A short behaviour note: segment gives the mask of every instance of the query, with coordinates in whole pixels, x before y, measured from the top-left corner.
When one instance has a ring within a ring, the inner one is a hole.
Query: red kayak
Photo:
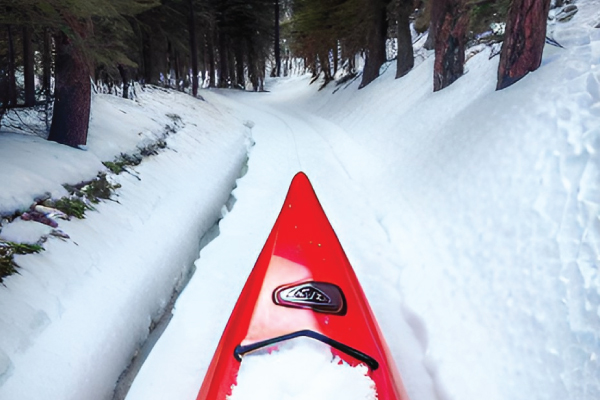
[[[207,372],[198,396],[197,400],[225,400],[236,383],[240,362],[245,354],[263,348],[276,346],[280,342],[303,336],[324,342],[331,347],[332,353],[351,365],[366,364],[369,368],[369,376],[375,382],[379,400],[409,400],[399,374],[360,284],[326,216],[306,175],[299,172],[293,179],[282,209],[234,308]]]

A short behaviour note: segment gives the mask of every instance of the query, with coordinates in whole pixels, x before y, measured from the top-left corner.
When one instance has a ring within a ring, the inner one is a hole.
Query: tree
[[[275,61],[274,76],[279,77],[281,76],[281,60],[280,37],[280,5],[279,0],[275,0],[274,3],[274,51]]]
[[[198,49],[196,27],[196,17],[195,13],[194,0],[189,0],[189,25],[190,47],[191,64],[192,76],[192,94],[195,98],[198,93]]]
[[[438,91],[450,85],[463,75],[465,56],[466,30],[468,23],[468,14],[465,9],[464,0],[433,0],[431,17],[433,28],[436,34],[435,41],[434,82],[434,91]]]
[[[112,29],[130,27],[124,16],[141,12],[154,3],[142,0],[130,0],[126,2],[115,0],[108,1],[96,0],[81,3],[57,0],[51,4],[46,4],[42,10],[48,24],[57,30],[54,39],[56,49],[55,70],[55,95],[53,116],[48,140],[75,147],[86,144],[90,113],[91,87],[90,78],[93,64],[115,67],[120,64],[135,65],[125,54],[125,45],[123,41],[109,40],[115,33],[106,33]]]
[[[89,61],[73,38],[62,32],[55,37],[56,52],[55,71],[55,98],[52,122],[48,140],[75,147],[86,144],[89,123],[91,92]],[[85,30],[80,33],[85,35]],[[87,30],[82,25],[82,29]]]
[[[15,107],[17,104],[17,96],[16,79],[15,75],[16,69],[14,42],[12,30],[10,25],[7,26],[8,44],[8,60],[7,77],[8,97],[6,103],[8,107]]]
[[[369,0],[368,18],[368,27],[366,53],[365,65],[363,71],[363,76],[360,84],[359,89],[364,87],[370,83],[378,77],[380,68],[387,61],[385,43],[386,45],[388,23],[387,22],[386,8],[389,0]]]
[[[407,74],[414,67],[414,58],[411,34],[410,29],[410,16],[413,10],[413,0],[397,0],[397,34],[398,48],[397,63],[396,78],[399,78]]]
[[[511,85],[539,67],[541,63],[543,50],[545,42],[547,21],[550,5],[550,0],[513,0],[508,16],[505,32],[505,37],[501,51],[498,73],[497,90],[503,89]]]
[[[23,27],[23,55],[24,75],[25,97],[25,107],[31,107],[35,105],[35,85],[34,62],[34,53],[32,41],[32,32],[31,28],[26,26],[27,27]]]
[[[305,58],[305,66],[311,69],[315,77],[322,73],[325,77],[325,84],[332,77],[330,55],[333,57],[335,73],[336,56],[341,48],[342,60],[337,60],[337,64],[343,64],[348,73],[354,74],[354,57],[367,47],[367,38],[372,19],[366,17],[364,11],[365,7],[373,8],[369,0],[294,0],[290,6],[291,18],[287,23],[282,25],[282,30],[289,40],[291,52],[297,57]]]

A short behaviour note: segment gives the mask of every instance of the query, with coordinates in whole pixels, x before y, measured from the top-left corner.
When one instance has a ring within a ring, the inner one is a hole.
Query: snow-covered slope
[[[143,369],[128,399],[194,396],[233,303],[269,229],[293,173],[301,168],[308,174],[358,274],[400,366],[412,398],[565,399],[593,399],[599,396],[600,302],[598,268],[600,249],[600,160],[598,156],[600,135],[600,38],[598,1],[579,2],[580,11],[572,21],[552,26],[552,34],[566,49],[547,46],[542,67],[509,89],[495,92],[497,60],[486,50],[469,60],[466,75],[440,93],[431,93],[432,57],[426,60],[402,80],[393,80],[393,68],[366,88],[357,92],[357,82],[345,88],[330,87],[320,92],[308,85],[308,77],[271,82],[269,95],[229,94],[230,103],[246,103],[241,115],[256,122],[249,173],[239,184],[236,209],[221,223],[221,236],[202,253],[196,276],[177,305],[173,322]],[[226,293],[216,302],[212,289]],[[229,274],[216,269],[220,265],[230,265]],[[223,255],[234,244],[237,254]],[[166,376],[163,365],[175,365]]]
[[[410,78],[394,81],[391,73],[353,96],[338,93],[339,100],[306,101],[308,109],[340,126],[360,152],[341,147],[337,152],[373,199],[372,205],[398,251],[402,272],[397,283],[408,307],[422,318],[427,329],[429,364],[435,366],[437,378],[451,398],[523,399],[528,398],[596,398],[600,396],[600,366],[597,359],[600,348],[600,192],[600,28],[594,28],[600,21],[599,2],[579,2],[580,11],[571,22],[552,26],[554,38],[566,48],[546,47],[542,67],[505,91],[494,92],[497,57],[489,62],[485,53],[475,57],[467,63],[468,74],[442,92],[433,94],[423,89],[430,80],[431,65],[414,70]]]
[[[21,258],[22,275],[9,278],[0,293],[0,399],[106,399],[137,343],[144,335],[151,316],[160,309],[168,293],[166,282],[177,279],[175,266],[157,277],[161,264],[182,264],[193,250],[205,220],[195,212],[210,204],[213,217],[235,177],[245,151],[242,124],[252,128],[254,142],[246,175],[237,182],[235,207],[220,223],[220,236],[202,251],[195,275],[176,304],[173,319],[142,368],[127,399],[194,399],[232,307],[279,211],[290,180],[299,169],[306,172],[360,280],[402,374],[411,399],[600,399],[600,154],[600,27],[599,0],[578,1],[579,11],[571,21],[551,26],[551,34],[565,49],[546,46],[542,67],[505,91],[494,92],[497,62],[486,50],[467,61],[467,74],[442,92],[432,93],[432,56],[398,81],[392,68],[360,92],[357,83],[317,91],[306,76],[270,81],[270,93],[207,92],[207,102],[176,100],[165,92],[155,93],[156,101],[170,105],[169,111],[152,112],[152,118],[172,112],[181,116],[187,127],[170,139],[168,150],[137,168],[142,181],[123,174],[119,203],[104,203],[84,221],[73,221],[65,226],[73,242],[50,241],[45,253]]]
[[[146,145],[153,135],[159,137],[178,114],[179,131],[166,139],[167,149],[110,180],[121,185],[113,202],[101,202],[81,220],[61,221],[59,227],[71,237],[66,242],[52,237],[44,245],[45,251],[37,255],[17,256],[18,274],[6,278],[0,290],[0,399],[110,399],[117,380],[148,333],[149,326],[167,304],[174,288],[190,270],[198,254],[201,236],[216,222],[246,159],[247,147],[247,128],[228,115],[227,109],[179,93],[149,89],[135,102],[109,96],[96,96],[88,150],[84,152],[34,138],[0,134],[4,150],[11,156],[0,159],[3,166],[0,176],[12,184],[2,187],[2,194],[28,208],[34,197],[47,191],[63,194],[62,183],[75,183],[93,178],[103,167],[99,160],[109,161],[121,152],[129,152]],[[46,226],[30,221],[19,221],[3,226],[0,238],[10,234],[12,240],[31,231],[34,226]]]

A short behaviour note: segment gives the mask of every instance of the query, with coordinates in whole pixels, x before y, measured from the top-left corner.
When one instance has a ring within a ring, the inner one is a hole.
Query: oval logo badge
[[[310,281],[298,284],[279,286],[273,293],[273,300],[275,304],[282,306],[295,308],[310,309],[317,312],[340,315],[346,314],[346,302],[342,290],[336,285],[325,282]]]

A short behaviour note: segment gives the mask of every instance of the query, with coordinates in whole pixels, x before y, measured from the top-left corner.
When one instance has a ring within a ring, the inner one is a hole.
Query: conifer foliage
[[[250,84],[253,90],[263,90],[266,64],[273,51],[275,17],[273,0],[32,0],[0,0],[0,119],[5,109],[52,102],[54,111],[48,139],[75,147],[85,145],[89,119],[92,78],[95,90],[131,97],[132,81],[188,90],[196,97],[200,85],[245,88]]]
[[[92,89],[129,98],[133,95],[134,82],[164,86],[188,92],[195,97],[201,87],[237,88],[262,92],[267,69],[272,77],[290,74],[291,61],[311,72],[314,78],[322,77],[324,85],[338,77],[353,78],[362,70],[360,89],[378,78],[382,66],[396,55],[396,78],[403,78],[414,66],[412,32],[419,34],[429,31],[428,41],[435,47],[434,90],[442,90],[462,75],[467,40],[473,40],[493,23],[508,21],[498,77],[498,90],[513,83],[540,65],[550,0],[389,0],[12,0],[0,0],[0,121],[8,108],[53,105],[53,116],[48,139],[76,147],[86,143]],[[502,40],[501,34],[494,34],[490,40]]]

